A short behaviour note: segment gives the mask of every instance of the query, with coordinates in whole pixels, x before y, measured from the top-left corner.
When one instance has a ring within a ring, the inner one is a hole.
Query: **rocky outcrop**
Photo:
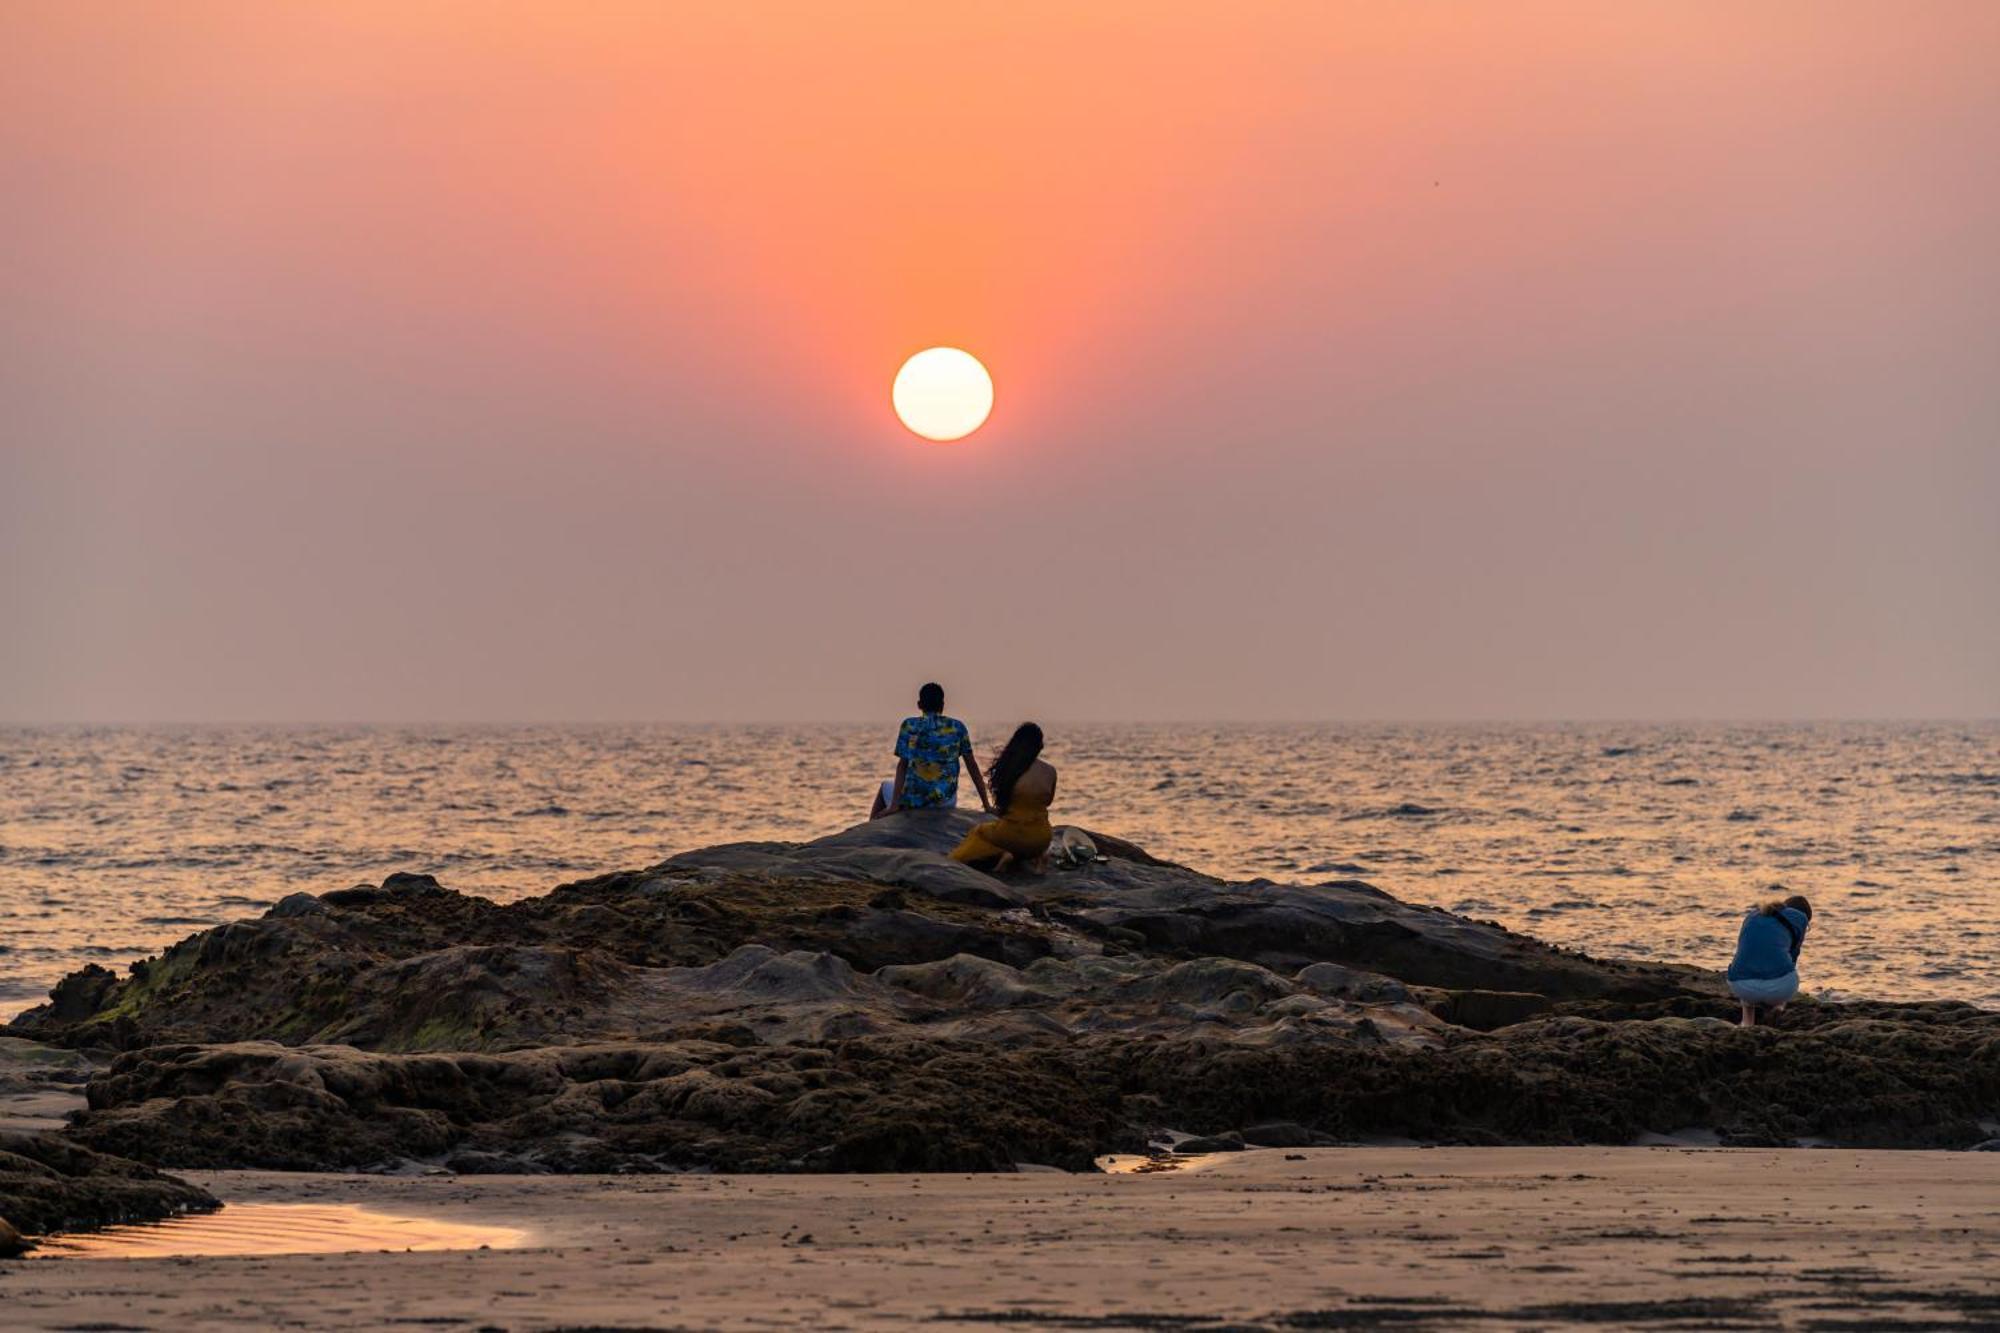
[[[615,1171],[707,1167],[736,1171],[1001,1169],[1021,1159],[1085,1169],[1097,1144],[1117,1136],[1116,1097],[1105,1080],[1024,1051],[866,1037],[827,1047],[686,1041],[649,1045],[581,1045],[492,1054],[383,1055],[341,1047],[286,1048],[273,1043],[164,1047],[124,1055],[92,1091],[93,1108],[76,1132],[94,1145],[120,1144],[175,1163],[289,1168],[373,1166],[405,1157],[473,1160],[479,1170]]]
[[[1725,1142],[1769,1146],[1810,1140],[1879,1147],[1966,1147],[1990,1136],[1980,1123],[2000,1101],[2000,1016],[1965,1010],[1913,1022],[1902,1013],[1832,1019],[1794,1031],[1743,1029],[1716,1018],[1613,1022],[1560,1017],[1413,1046],[1359,1039],[1257,1044],[1216,1037],[1032,1036],[1004,1042],[874,1035],[834,1042],[609,1044],[551,1047],[497,1054],[390,1054],[266,1043],[162,1047],[122,1055],[98,1082],[75,1133],[90,1145],[186,1167],[372,1167],[406,1158],[471,1163],[474,1170],[992,1170],[1027,1161],[1082,1170],[1103,1151],[1138,1151],[1169,1128],[1258,1140],[1281,1123],[1319,1144],[1383,1136],[1466,1143],[1620,1143],[1697,1126],[1717,1130]]]
[[[98,1153],[58,1135],[0,1132],[0,1258],[24,1250],[34,1234],[83,1229],[128,1222],[156,1220],[182,1213],[214,1210],[221,1204],[207,1192],[134,1161]]]
[[[947,859],[970,817],[912,811],[812,843],[725,845],[500,907],[418,876],[281,902],[262,918],[201,932],[120,978],[86,970],[15,1024],[21,1035],[124,1051],[97,1079],[71,1132],[85,1145],[177,1166],[372,1167],[413,1158],[469,1171],[723,1168],[739,1170],[991,1169],[1028,1161],[1075,1168],[1168,1130],[1309,1143],[1379,1135],[1476,1142],[1612,1142],[1706,1125],[1737,1141],[1969,1145],[2000,1105],[2000,1017],[1959,1006],[1795,1006],[1784,1032],[1736,1029],[1718,977],[1694,968],[1600,961],[1343,880],[1315,885],[1221,882],[1095,833],[1100,859],[1072,870],[998,881]]]
[[[1356,880],[1315,885],[1229,884],[1151,858],[1112,837],[1094,835],[1112,854],[1078,870],[1000,881],[943,856],[971,822],[967,815],[908,811],[811,844],[736,844],[677,856],[649,870],[597,877],[506,906],[452,892],[427,876],[393,875],[380,885],[286,898],[257,920],[230,923],[190,937],[121,979],[94,965],[64,980],[50,1003],[19,1017],[11,1031],[43,1040],[126,1049],[164,1043],[269,1039],[291,1044],[343,1042],[374,1050],[469,1050],[662,1033],[745,1007],[714,995],[724,978],[694,975],[752,945],[769,953],[819,955],[859,975],[968,957],[1031,973],[1039,960],[1071,965],[1071,975],[1045,968],[1032,987],[1095,1003],[1073,969],[1111,959],[1136,960],[1137,971],[1093,973],[1104,986],[1182,962],[1233,960],[1287,980],[1316,965],[1331,965],[1407,986],[1531,994],[1544,1003],[1719,997],[1716,978],[1695,969],[1598,961],[1432,908],[1411,906]],[[874,981],[830,1007],[852,1010],[860,1030],[935,1015]],[[1305,986],[1330,1004],[1378,1005],[1380,995],[1338,994]],[[790,992],[747,999],[793,1006]],[[800,1029],[781,1018],[773,1029],[794,1038]]]

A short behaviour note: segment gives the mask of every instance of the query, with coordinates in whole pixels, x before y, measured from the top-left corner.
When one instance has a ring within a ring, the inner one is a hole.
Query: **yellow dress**
[[[1007,810],[1001,817],[977,825],[951,854],[955,861],[973,863],[996,859],[1004,853],[1012,853],[1018,860],[1031,861],[1043,855],[1051,844],[1053,833],[1049,820],[1047,798],[1016,790]]]

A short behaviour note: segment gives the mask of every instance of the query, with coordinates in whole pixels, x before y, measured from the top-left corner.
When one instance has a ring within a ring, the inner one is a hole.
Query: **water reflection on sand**
[[[243,1256],[382,1251],[398,1252],[513,1248],[525,1244],[530,1233],[522,1229],[375,1211],[354,1204],[230,1204],[219,1212],[45,1238],[31,1254],[36,1258],[135,1259],[201,1256]]]

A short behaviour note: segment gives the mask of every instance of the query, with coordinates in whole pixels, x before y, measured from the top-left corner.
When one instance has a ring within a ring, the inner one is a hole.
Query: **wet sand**
[[[0,1307],[10,1328],[375,1327],[401,1322],[437,1327],[531,1329],[581,1325],[679,1329],[874,1328],[938,1322],[957,1327],[1247,1328],[1680,1327],[1916,1329],[2000,1324],[2000,1154],[1799,1150],[1365,1148],[1235,1154],[1200,1170],[1098,1177],[1041,1172],[1002,1176],[374,1177],[228,1172],[190,1176],[233,1203],[337,1205],[529,1232],[519,1249],[155,1259],[43,1258],[0,1265]]]
[[[524,1244],[530,1234],[526,1229],[455,1221],[447,1215],[387,1212],[355,1204],[269,1203],[234,1203],[220,1211],[63,1235],[44,1240],[35,1251],[36,1258],[140,1259],[191,1256],[254,1256],[339,1253],[361,1250],[403,1252],[513,1248]]]

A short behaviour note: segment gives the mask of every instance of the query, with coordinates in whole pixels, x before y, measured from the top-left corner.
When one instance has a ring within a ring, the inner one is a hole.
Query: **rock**
[[[269,1043],[166,1047],[124,1054],[94,1084],[73,1135],[92,1147],[174,1165],[341,1169],[475,1151],[528,1160],[547,1170],[996,1170],[1027,1160],[1078,1170],[1113,1145],[1138,1141],[1146,1123],[1293,1124],[1323,1142],[1380,1136],[1471,1143],[1620,1143],[1697,1124],[1721,1126],[1730,1142],[1963,1147],[1985,1138],[1977,1122],[2000,1099],[2000,1014],[1916,1023],[1863,1017],[1775,1033],[1687,1019],[1606,1022],[1560,1015],[1417,1047],[1339,1039],[1217,1040],[1185,1027],[1178,1036],[1121,1032],[1115,1012],[1098,1029],[1066,1034],[979,1018],[980,1040],[877,1034],[813,1044],[742,1045],[710,1040],[551,1047],[492,1053],[399,1054]]]
[[[52,1024],[74,1023],[88,1019],[102,1011],[118,984],[117,974],[93,962],[62,978],[51,993],[50,1003],[44,1007]]]
[[[81,1086],[88,1079],[92,1066],[90,1060],[80,1052],[0,1034],[0,1094],[24,1093]]]
[[[1311,1146],[1315,1137],[1312,1132],[1295,1123],[1282,1121],[1252,1126],[1242,1131],[1242,1140],[1248,1145],[1267,1148],[1290,1148]]]
[[[1094,833],[1100,859],[1057,873],[993,878],[947,860],[974,815],[912,810],[807,844],[749,843],[706,849],[500,906],[416,875],[278,904],[265,915],[194,934],[123,977],[87,967],[7,1030],[45,1043],[124,1052],[94,1074],[70,1135],[84,1147],[170,1166],[371,1169],[441,1163],[449,1170],[1000,1170],[1031,1161],[1077,1170],[1160,1125],[1251,1126],[1218,1140],[1293,1148],[1370,1137],[1482,1143],[1612,1143],[1709,1124],[1730,1141],[1965,1147],[1992,1135],[1978,1124],[2000,1100],[2000,1016],[1963,1005],[1795,1004],[1782,1031],[1737,1029],[1721,978],[1701,969],[1593,959],[1346,880],[1310,885],[1223,882]]]
[[[2000,1151],[2000,1138],[1990,1138],[1971,1145],[1970,1151]]]
[[[1234,1134],[1212,1137],[1199,1136],[1187,1138],[1175,1145],[1174,1152],[1182,1154],[1201,1154],[1243,1151],[1245,1147],[1244,1138]]]
[[[507,907],[445,891],[426,877],[392,877],[381,890],[345,890],[316,899],[320,912],[282,903],[258,920],[236,922],[191,936],[121,980],[102,968],[87,968],[59,985],[55,1000],[17,1018],[7,1032],[73,1045],[136,1048],[158,1044],[270,1039],[296,1044],[333,1040],[379,1049],[470,1049],[653,1031],[694,1016],[645,1012],[643,969],[709,965],[747,945],[825,953],[861,970],[974,954],[1023,965],[1051,951],[1050,933],[1029,923],[997,920],[993,911],[920,897],[921,911],[868,906],[880,887],[845,879],[637,874],[602,877]]]
[[[1056,875],[999,881],[942,855],[974,821],[968,813],[906,811],[809,844],[740,843],[681,855],[645,871],[603,876],[505,906],[453,893],[427,875],[392,875],[380,885],[285,899],[260,919],[230,923],[188,938],[122,981],[99,967],[66,978],[52,1002],[19,1018],[12,1031],[71,1044],[117,1046],[272,1039],[294,1044],[341,1042],[378,1050],[471,1049],[664,1033],[713,1016],[680,1003],[655,1004],[645,970],[715,964],[743,946],[829,954],[862,973],[972,954],[1020,968],[1039,958],[1117,953],[1213,969],[1232,962],[1276,972],[1320,997],[1363,1007],[1409,1005],[1407,984],[1545,996],[1553,1003],[1723,996],[1718,979],[1695,969],[1599,962],[1433,909],[1411,907],[1364,883],[1227,885],[1096,834],[1105,859]],[[1201,1021],[1245,1022],[1286,986],[1262,981],[1239,997],[1157,996]],[[1376,1033],[1407,1030],[1409,1018],[1377,1017]],[[873,1011],[855,1018],[874,1029],[898,1016]],[[771,1028],[792,1037],[809,1035],[781,1015]]]
[[[0,1229],[0,1254],[7,1254],[6,1238],[11,1232],[18,1246],[21,1232],[31,1235],[83,1229],[128,1222],[156,1220],[185,1212],[214,1210],[221,1204],[207,1192],[134,1161],[95,1152],[57,1135],[0,1132],[0,1213],[7,1221]]]
[[[1528,992],[1477,990],[1447,991],[1431,1008],[1438,1016],[1455,1025],[1483,1031],[1492,1031],[1554,1010],[1556,1001],[1545,995]]]
[[[0,1130],[27,1132],[57,1131],[64,1127],[68,1114],[83,1104],[83,1089],[93,1070],[93,1062],[81,1052],[0,1035]]]
[[[508,1154],[474,1151],[461,1151],[449,1157],[444,1164],[447,1170],[456,1174],[475,1175],[503,1174],[508,1175],[531,1174],[547,1174],[547,1168],[530,1158]]]
[[[93,1146],[127,1148],[182,1167],[250,1165],[279,1169],[378,1168],[404,1158],[438,1158],[479,1168],[502,1156],[554,1171],[652,1171],[701,1167],[739,1171],[782,1171],[803,1160],[814,1170],[1005,1170],[1017,1159],[1087,1170],[1095,1145],[1115,1133],[1114,1094],[1100,1079],[1039,1052],[865,1037],[834,1047],[739,1047],[713,1042],[547,1048],[496,1054],[374,1054],[341,1047],[288,1048],[271,1043],[156,1048],[122,1055],[99,1083],[74,1133]]]
[[[1363,971],[1328,962],[1319,962],[1300,969],[1294,979],[1297,984],[1317,994],[1374,1003],[1411,1003],[1413,998],[1408,987],[1393,978],[1377,973]]]
[[[0,1216],[0,1258],[17,1257],[33,1247],[6,1218]]]

